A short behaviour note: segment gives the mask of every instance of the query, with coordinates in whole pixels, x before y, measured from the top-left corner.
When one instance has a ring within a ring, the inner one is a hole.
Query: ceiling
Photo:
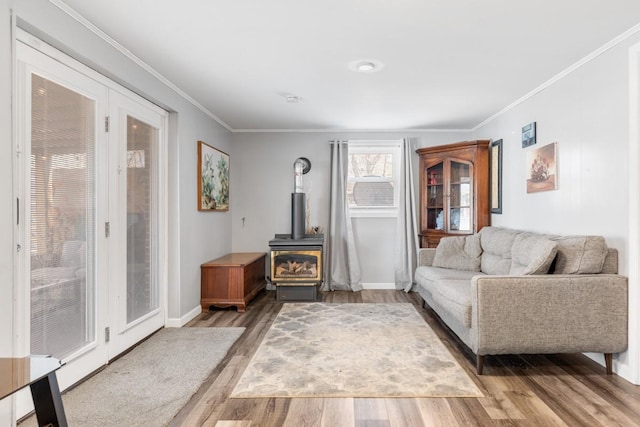
[[[636,0],[540,0],[527,2],[512,0],[197,0],[61,0],[196,101],[232,131],[282,130],[346,130],[471,129],[615,38],[640,23],[640,2]],[[383,64],[376,72],[354,72],[348,65],[358,60],[369,60]],[[298,103],[286,102],[289,95],[300,97]]]

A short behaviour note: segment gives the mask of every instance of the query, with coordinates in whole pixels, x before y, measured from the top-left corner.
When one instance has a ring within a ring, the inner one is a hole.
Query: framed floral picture
[[[209,145],[202,141],[198,141],[198,210],[203,211],[229,211],[229,155]]]
[[[527,193],[557,190],[557,144],[555,142],[527,152]]]

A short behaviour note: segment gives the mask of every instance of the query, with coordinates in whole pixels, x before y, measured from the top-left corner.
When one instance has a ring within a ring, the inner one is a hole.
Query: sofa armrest
[[[431,266],[433,262],[435,255],[436,249],[434,248],[420,248],[418,254],[418,266]]]
[[[473,341],[472,350],[479,355],[506,354],[532,354],[584,352],[617,353],[627,349],[628,307],[628,279],[624,276],[608,274],[586,275],[493,276],[475,276],[471,281],[472,327]]]

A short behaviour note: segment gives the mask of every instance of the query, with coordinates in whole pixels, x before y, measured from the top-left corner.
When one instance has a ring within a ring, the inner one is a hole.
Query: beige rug
[[[441,342],[412,305],[407,303],[379,304],[288,303],[284,305],[231,395],[232,398],[275,397],[483,397],[482,393]]]
[[[71,390],[62,394],[63,404],[69,426],[86,427],[122,426],[131,427],[166,426],[194,394],[216,366],[220,363],[236,340],[241,336],[245,328],[184,327],[162,329],[122,357],[114,361],[103,370]],[[19,427],[38,426],[34,415],[22,422]]]

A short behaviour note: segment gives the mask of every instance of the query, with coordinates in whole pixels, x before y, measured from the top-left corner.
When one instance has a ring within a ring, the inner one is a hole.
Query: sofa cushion
[[[515,237],[512,248],[512,259],[509,274],[514,275],[522,275],[545,274],[548,272],[550,267],[556,256],[557,250],[557,243],[541,235],[526,232],[520,234]]]
[[[418,283],[427,281],[435,283],[439,282],[441,280],[466,280],[470,281],[471,278],[477,275],[484,275],[483,273],[464,270],[459,270],[428,266],[421,266],[416,269],[415,274],[416,281]]]
[[[553,240],[558,244],[558,251],[555,263],[552,269],[554,274],[590,274],[601,273],[608,251],[604,237],[600,236],[553,236],[549,238]]]
[[[482,251],[481,260],[481,272],[493,275],[502,275],[509,274],[511,266],[511,253],[514,240],[517,235],[522,233],[522,231],[513,230],[496,227],[485,227],[479,232]]]
[[[482,251],[480,244],[480,239],[478,235],[471,235],[467,236],[443,237],[437,246],[432,266],[469,271],[480,271],[480,258]]]
[[[441,280],[438,286],[432,289],[431,295],[433,299],[449,313],[461,321],[466,327],[471,328],[471,284],[470,280]]]

